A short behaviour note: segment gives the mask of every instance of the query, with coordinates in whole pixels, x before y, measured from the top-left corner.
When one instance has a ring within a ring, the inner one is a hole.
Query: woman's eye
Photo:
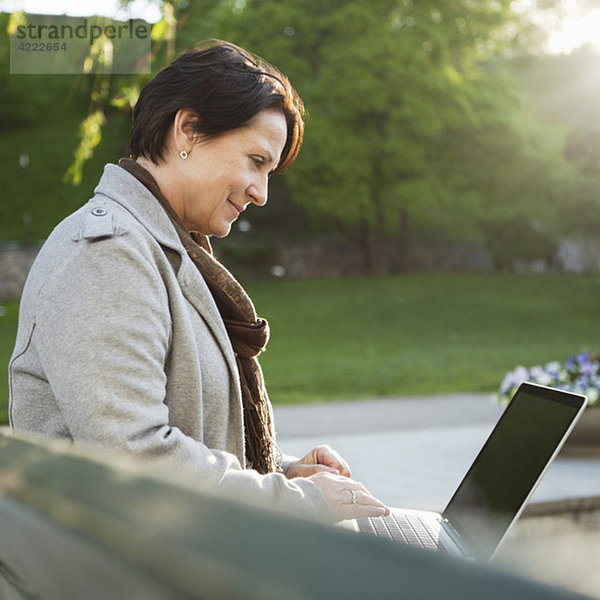
[[[252,157],[252,159],[254,163],[257,167],[260,167],[264,165],[265,163],[263,159],[259,157]]]

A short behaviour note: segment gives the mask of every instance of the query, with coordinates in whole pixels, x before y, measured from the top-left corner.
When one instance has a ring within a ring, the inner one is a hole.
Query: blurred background
[[[96,52],[94,74],[36,75],[10,74],[9,37],[26,12],[143,19],[152,24],[152,73],[156,73],[180,51],[202,38],[215,37],[235,42],[263,56],[287,74],[302,97],[309,114],[304,147],[294,168],[272,180],[269,203],[264,210],[249,210],[227,239],[214,241],[217,255],[246,285],[259,313],[271,321],[272,340],[262,362],[274,404],[471,391],[494,392],[509,369],[564,360],[573,353],[598,350],[597,320],[600,285],[600,67],[600,8],[591,0],[167,0],[47,2],[0,0],[0,349],[0,422],[7,422],[7,365],[14,341],[20,290],[34,255],[55,224],[91,197],[104,165],[126,154],[133,103],[150,75],[112,75],[106,53]]]

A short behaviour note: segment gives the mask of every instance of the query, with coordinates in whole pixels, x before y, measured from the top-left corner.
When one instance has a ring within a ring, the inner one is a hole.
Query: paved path
[[[363,482],[371,492],[389,505],[440,511],[446,504],[502,412],[490,394],[459,394],[455,395],[415,398],[403,398],[311,405],[275,407],[275,417],[280,445],[286,453],[302,455],[316,445],[326,442],[335,448],[349,461],[355,478]],[[600,457],[580,458],[559,456],[550,468],[531,501],[561,500],[585,496],[600,496]]]

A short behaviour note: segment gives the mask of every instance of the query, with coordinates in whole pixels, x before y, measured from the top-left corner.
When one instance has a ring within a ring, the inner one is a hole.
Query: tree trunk
[[[383,275],[389,273],[389,261],[385,249],[386,243],[385,229],[380,222],[376,227],[366,221],[363,227],[362,244],[363,259],[366,273],[370,275]]]
[[[384,220],[380,219],[379,223],[375,226],[365,221],[362,226],[361,245],[365,272],[370,275],[384,275],[394,272],[403,272],[409,269],[408,251],[409,247],[409,216],[406,210],[402,210],[400,216],[399,231],[394,237],[390,236],[387,232]],[[395,257],[390,256],[389,252],[397,252],[399,256]]]
[[[398,261],[399,269],[402,272],[407,271],[409,266],[408,256],[409,246],[409,216],[406,210],[402,208],[400,215],[400,226],[399,249],[400,256]]]

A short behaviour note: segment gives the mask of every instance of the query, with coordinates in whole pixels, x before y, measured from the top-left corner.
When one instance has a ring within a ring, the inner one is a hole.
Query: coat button
[[[95,207],[91,212],[92,215],[102,217],[100,216],[104,216],[107,214],[107,210],[101,207]]]

